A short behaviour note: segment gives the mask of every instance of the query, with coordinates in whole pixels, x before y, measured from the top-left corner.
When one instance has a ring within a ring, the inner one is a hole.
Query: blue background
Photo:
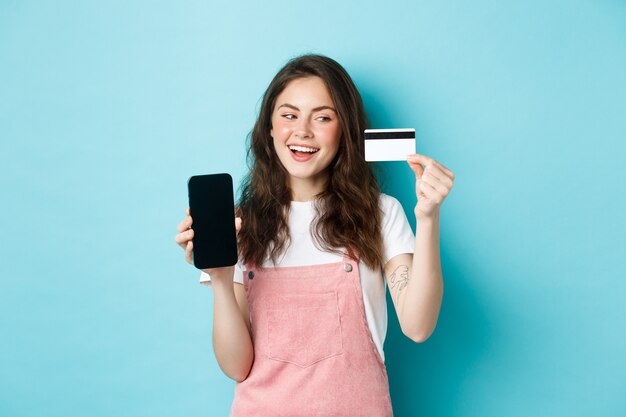
[[[626,411],[626,272],[624,158],[626,149],[626,2],[617,0],[495,1],[280,2],[54,1],[0,0],[0,174],[2,247],[0,253],[0,416],[227,416],[234,384],[220,372],[211,350],[212,292],[198,285],[198,272],[186,263],[173,238],[187,203],[186,180],[192,174],[228,171],[239,181],[245,171],[245,137],[252,126],[261,96],[271,78],[290,56],[313,51],[334,57],[348,69],[363,94],[373,127],[416,127],[418,150],[441,161],[457,174],[455,188],[442,209],[442,252],[446,292],[438,329],[429,341],[419,346],[401,335],[393,312],[385,348],[396,416],[623,416]],[[404,163],[379,164],[385,191],[401,200],[412,223],[413,177]]]

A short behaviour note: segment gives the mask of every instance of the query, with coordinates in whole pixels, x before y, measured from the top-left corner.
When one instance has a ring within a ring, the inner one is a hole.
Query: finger
[[[192,240],[194,236],[194,232],[192,228],[186,231],[181,233],[180,233],[175,236],[175,241],[184,248],[185,248],[187,242]]]
[[[421,181],[429,185],[439,193],[442,197],[446,197],[449,193],[450,189],[445,185],[437,178],[433,176],[431,172],[423,174]]]
[[[236,231],[239,232],[241,228],[242,224],[242,219],[240,217],[236,217],[235,219],[235,223]]]
[[[407,160],[411,162],[420,163],[426,167],[432,165],[439,167],[444,173],[452,179],[455,177],[454,173],[442,164],[439,162],[427,156],[419,154],[412,154],[407,156]]]
[[[455,176],[455,174],[449,169],[442,164],[437,161],[433,160],[433,165],[434,165],[439,168],[439,169],[445,173],[445,175],[454,180]]]
[[[180,233],[181,231],[181,233],[191,228],[192,222],[192,218],[189,216],[183,220],[178,226],[177,228]]]
[[[189,241],[186,246],[185,251],[185,258],[188,263],[192,264],[193,262],[193,242],[191,241]]]
[[[423,181],[420,184],[420,189],[427,199],[435,203],[436,204],[440,204],[443,200],[442,196],[438,193],[436,189],[434,188],[429,184]]]
[[[175,235],[175,242],[180,245],[183,244],[188,240],[186,239],[185,239],[182,233],[179,233]]]
[[[441,170],[438,166],[434,165],[431,165],[425,169],[425,173],[424,174],[432,175],[448,188],[452,188],[453,182],[453,180]]]
[[[417,179],[421,178],[421,177],[423,174],[424,170],[421,164],[419,163],[414,163],[408,160],[407,161],[411,169],[415,174]]]
[[[411,154],[407,156],[407,160],[411,163],[420,164],[423,166],[427,166],[432,164],[434,160],[431,158],[427,156],[420,154]]]
[[[188,208],[190,207],[186,208],[186,212],[187,216],[190,216],[190,208]]]

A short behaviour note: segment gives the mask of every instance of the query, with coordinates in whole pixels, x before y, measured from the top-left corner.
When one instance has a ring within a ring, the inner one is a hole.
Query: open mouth
[[[288,147],[292,153],[297,154],[303,155],[304,154],[313,154],[320,150],[319,149],[319,148],[308,147],[295,145],[288,146]]]

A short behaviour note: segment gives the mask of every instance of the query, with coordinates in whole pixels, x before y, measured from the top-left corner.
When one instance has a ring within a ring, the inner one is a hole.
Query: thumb
[[[242,222],[242,218],[240,217],[235,217],[235,223],[236,231],[239,232],[241,228]]]
[[[416,179],[420,179],[423,174],[424,170],[422,165],[420,164],[422,163],[415,162],[408,160],[407,162],[412,171],[415,173]]]

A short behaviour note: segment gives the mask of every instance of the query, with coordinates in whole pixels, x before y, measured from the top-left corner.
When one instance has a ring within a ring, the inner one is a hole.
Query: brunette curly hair
[[[318,195],[315,204],[317,216],[311,227],[312,236],[320,249],[340,254],[345,251],[353,259],[359,258],[372,269],[382,268],[381,211],[379,205],[380,189],[375,176],[364,158],[364,146],[363,133],[368,124],[361,96],[345,69],[333,59],[324,56],[308,54],[292,59],[277,73],[265,92],[257,120],[249,136],[248,163],[250,170],[242,182],[240,199],[237,210],[243,221],[238,236],[241,261],[259,268],[267,258],[275,262],[289,244],[290,234],[287,222],[292,194],[289,187],[288,174],[277,156],[270,133],[272,116],[277,98],[290,82],[297,79],[315,76],[321,78],[327,86],[336,109],[341,128],[341,134],[339,150],[328,168],[329,176],[326,190]]]

